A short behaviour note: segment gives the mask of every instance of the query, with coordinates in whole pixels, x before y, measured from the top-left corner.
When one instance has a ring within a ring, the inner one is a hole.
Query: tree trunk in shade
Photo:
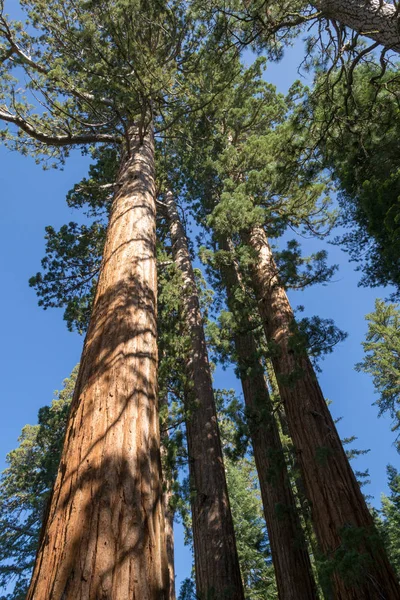
[[[263,366],[257,354],[257,348],[248,317],[240,315],[240,307],[235,306],[234,293],[237,288],[242,286],[239,273],[234,264],[226,264],[221,271],[227,294],[228,306],[235,316],[238,324],[238,331],[234,340],[240,376],[248,418],[248,422],[260,487],[264,512],[277,584],[278,593],[280,600],[313,600],[318,598],[305,538],[301,527],[294,496],[292,491],[277,423],[274,416],[272,403],[266,383]],[[222,248],[229,251],[229,245],[222,243]]]
[[[193,537],[197,595],[202,600],[243,600],[244,596],[226,482],[210,369],[198,294],[185,233],[178,214],[172,193],[168,192],[165,199],[175,262],[182,273],[183,283],[182,297],[185,325],[191,344],[187,365],[189,376],[192,382],[191,399],[188,409],[189,414],[186,422],[190,477],[193,493],[191,497]]]
[[[376,536],[373,521],[343,448],[311,363],[305,352],[301,354],[290,346],[294,317],[285,291],[279,282],[277,271],[265,232],[262,227],[254,227],[245,238],[254,251],[255,257],[252,268],[254,286],[266,337],[271,349],[271,357],[279,388],[280,398],[284,405],[289,428],[308,497],[311,503],[312,518],[320,550],[328,561],[346,556],[348,571],[343,560],[340,568],[334,568],[332,574],[332,597],[336,600],[399,600],[400,588],[383,548]]]
[[[169,600],[176,600],[175,581],[174,539],[174,522],[175,512],[171,505],[171,501],[173,497],[173,483],[174,476],[168,464],[168,444],[169,436],[168,429],[163,430],[161,425],[161,457],[163,477],[163,490],[165,521],[165,532],[167,553],[169,577]],[[160,396],[159,401],[160,410],[164,406],[168,406],[168,398]]]
[[[169,483],[164,491],[164,500],[165,522],[165,532],[167,551],[169,578],[169,600],[176,600],[175,581],[174,551],[174,519],[175,513],[170,503],[173,494]]]
[[[123,159],[118,180],[118,190],[113,202],[100,274],[89,327],[85,342],[59,469],[52,496],[27,600],[168,600],[168,576],[161,477],[159,422],[156,395],[157,350],[156,339],[155,187],[154,180],[154,143],[151,129],[141,139],[136,128],[131,129],[131,153]]]
[[[308,544],[309,552],[312,558],[313,572],[320,588],[323,590],[324,582],[321,578],[317,567],[316,560],[319,554],[318,547],[311,519],[310,504],[305,489],[304,483],[301,476],[296,456],[292,447],[285,452],[285,456],[290,469],[293,473],[292,478],[292,487],[298,504],[303,526]],[[289,429],[287,425],[287,419],[281,404],[277,411],[278,420],[282,431],[283,436],[290,438]],[[267,369],[269,382],[272,387],[276,388],[275,397],[279,396],[277,389],[276,380],[272,365]]]

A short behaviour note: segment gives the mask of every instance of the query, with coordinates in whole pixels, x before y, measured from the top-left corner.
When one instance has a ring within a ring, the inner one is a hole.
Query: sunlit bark
[[[156,336],[155,194],[154,175],[154,145],[152,132],[148,131],[142,141],[136,129],[131,132],[131,155],[124,157],[118,180],[119,190],[114,199],[94,305],[83,352],[60,465],[27,599],[32,600],[168,600],[168,569],[165,542],[156,386],[157,353]]]

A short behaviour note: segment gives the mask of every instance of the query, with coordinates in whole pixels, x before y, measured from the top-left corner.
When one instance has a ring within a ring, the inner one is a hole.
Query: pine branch
[[[21,130],[25,132],[28,136],[46,145],[60,147],[89,144],[94,143],[120,143],[121,139],[117,135],[94,133],[85,133],[74,135],[70,134],[64,135],[48,135],[41,132],[34,127],[23,118],[12,113],[6,109],[2,109],[0,112],[0,120],[14,124]]]

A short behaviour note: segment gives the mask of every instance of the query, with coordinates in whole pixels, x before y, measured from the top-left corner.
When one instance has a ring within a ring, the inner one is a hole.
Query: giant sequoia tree
[[[207,350],[198,292],[185,233],[177,209],[172,192],[168,191],[165,196],[166,215],[168,219],[174,259],[182,277],[182,295],[184,328],[190,341],[189,355],[187,361],[187,380],[193,380],[192,389],[187,392],[189,400],[186,410],[187,416],[186,421],[189,467],[193,496],[191,502],[195,558],[196,588],[200,597],[209,598],[217,595],[231,599],[242,598],[243,594],[232,520],[226,483],[221,445],[218,426],[210,365]]]
[[[2,80],[0,118],[12,127],[2,132],[6,143],[19,150],[63,161],[72,147],[100,143],[119,144],[121,157],[102,261],[61,460],[45,524],[28,598],[125,598],[131,595],[145,599],[167,598],[168,576],[163,520],[156,385],[157,348],[156,339],[155,194],[154,151],[154,128],[166,108],[179,103],[176,92],[184,65],[190,61],[195,35],[185,15],[185,3],[99,2],[28,2],[23,2],[31,26],[29,31],[1,17]],[[26,93],[21,97],[17,79],[21,72],[27,75]]]
[[[291,485],[273,405],[269,392],[261,352],[253,331],[259,323],[252,316],[255,307],[252,303],[248,307],[248,291],[243,284],[232,246],[225,240],[220,241],[223,255],[220,265],[222,279],[227,295],[227,303],[234,318],[233,330],[234,352],[233,358],[236,362],[246,407],[248,424],[260,486],[264,511],[268,532],[279,597],[283,599],[297,598],[311,599],[317,597],[307,547]],[[292,573],[290,578],[285,577],[288,572]]]
[[[399,595],[398,584],[377,538],[372,520],[342,446],[299,332],[267,239],[267,233],[275,238],[290,225],[316,233],[329,221],[323,196],[324,184],[319,182],[318,163],[304,162],[296,147],[301,149],[303,140],[291,135],[290,128],[276,125],[284,113],[278,100],[272,101],[272,91],[259,81],[258,94],[247,98],[245,93],[251,86],[248,79],[246,88],[237,87],[235,95],[212,110],[202,122],[204,134],[214,128],[208,150],[208,159],[202,163],[203,152],[197,152],[188,168],[197,173],[190,188],[186,182],[189,198],[197,203],[199,217],[219,236],[229,236],[233,239],[244,269],[251,279],[288,423],[311,508],[311,513],[325,571],[327,588],[336,598],[374,598],[382,594],[394,599]],[[323,281],[329,272],[321,261],[303,282]]]
[[[60,464],[45,519],[28,599],[116,598],[165,599],[170,598],[164,526],[157,391],[156,297],[156,200],[165,179],[194,207],[198,219],[218,241],[228,243],[238,269],[234,276],[244,279],[258,305],[267,345],[267,358],[272,362],[309,501],[327,581],[326,589],[340,599],[398,597],[398,588],[339,440],[285,292],[285,285],[324,281],[333,271],[325,266],[325,254],[317,254],[314,268],[303,262],[296,244],[291,244],[277,267],[267,237],[279,237],[290,225],[320,234],[322,225],[331,225],[324,194],[327,185],[317,161],[304,155],[304,138],[283,120],[296,107],[262,80],[261,61],[241,72],[234,45],[229,50],[219,37],[212,42],[191,4],[183,1],[99,0],[21,0],[29,18],[27,29],[0,16],[0,119],[7,124],[1,135],[7,146],[50,162],[64,162],[73,146],[91,152],[94,145],[101,145],[94,181],[84,181],[69,197],[71,204],[86,202],[95,213],[98,208],[89,191],[93,184],[109,218],[107,228],[99,221],[80,228],[72,224],[58,233],[48,228],[49,249],[57,259],[44,262],[53,275],[34,278],[46,306],[68,303],[67,321],[83,330],[89,322]],[[201,598],[244,598],[227,491],[202,319],[187,242],[171,195],[166,196],[174,258],[183,278],[182,322],[188,341],[185,369],[178,372],[190,386],[184,386],[190,469],[194,485],[193,506],[197,591]],[[273,526],[271,538],[281,596],[295,598],[298,584],[308,599],[316,596],[285,467],[280,469],[276,487],[260,475],[266,517]],[[260,429],[250,425],[259,471],[272,468],[271,449],[283,460],[277,427],[268,423],[272,413],[261,362],[256,368],[264,410],[253,404],[255,387],[243,376],[249,409],[267,417]],[[288,512],[285,534],[288,556],[278,547],[280,534],[273,507],[283,499]],[[252,339],[235,336],[239,370],[247,371],[245,353],[255,354]],[[163,159],[156,186],[156,141]],[[227,284],[228,300],[235,311],[231,286]],[[287,585],[284,570],[297,573]],[[80,279],[81,291],[77,294],[74,278]],[[388,6],[381,5],[374,18]]]
[[[307,353],[297,341],[296,323],[267,240],[267,232],[273,231],[273,190],[276,183],[264,173],[264,178],[259,180],[254,172],[259,164],[261,170],[268,161],[254,158],[254,140],[249,136],[248,155],[245,139],[239,141],[236,152],[229,148],[230,159],[224,193],[214,211],[215,217],[211,221],[216,231],[226,231],[230,223],[234,223],[233,235],[239,235],[238,245],[249,249],[248,265],[259,310],[288,424],[311,508],[313,524],[324,562],[325,573],[330,581],[333,597],[342,598],[374,598],[381,593],[394,600],[399,594],[398,584],[388,561],[381,549],[369,512],[348,462]],[[264,193],[272,206],[263,213],[254,211],[247,223],[234,216],[238,193],[242,197],[251,198],[256,208]],[[309,198],[309,211],[318,197],[312,187],[302,185],[304,203]],[[349,553],[354,556],[351,569],[347,563]],[[286,191],[289,200],[293,192],[289,187]],[[238,183],[234,189],[232,183],[235,179]]]

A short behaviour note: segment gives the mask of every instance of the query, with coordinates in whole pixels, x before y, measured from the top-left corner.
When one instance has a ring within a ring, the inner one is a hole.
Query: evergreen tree
[[[116,145],[120,162],[100,270],[60,466],[27,599],[112,596],[121,599],[134,592],[144,600],[168,596],[168,573],[161,498],[160,447],[156,391],[157,348],[156,335],[155,195],[154,132],[164,130],[171,124],[165,117],[174,112],[172,122],[187,110],[183,72],[194,73],[200,57],[192,57],[206,31],[200,26],[198,31],[185,2],[127,2],[123,0],[49,2],[22,0],[28,16],[28,27],[7,21],[2,12],[1,31],[2,71],[0,119],[11,125],[2,131],[2,139],[11,147],[42,159],[64,161],[73,145],[88,151],[93,143]],[[28,81],[25,95],[17,79],[22,75]],[[216,93],[210,77],[207,93]]]
[[[398,575],[400,575],[400,544],[399,540],[400,520],[400,474],[392,465],[387,466],[388,480],[388,484],[391,492],[389,496],[383,495],[381,499],[382,505],[379,512],[382,520],[380,524],[380,528],[391,560],[393,565],[396,570]]]
[[[235,537],[231,515],[222,454],[211,375],[199,298],[185,232],[179,217],[172,192],[168,191],[165,196],[165,206],[169,225],[173,256],[182,277],[182,327],[190,341],[188,357],[186,361],[187,381],[192,380],[193,384],[187,391],[186,424],[191,494],[193,537],[197,594],[203,599],[224,598],[235,599],[243,598],[242,584],[235,542]]]
[[[42,270],[30,278],[29,285],[35,288],[39,300],[38,304],[46,310],[53,307],[65,308],[64,318],[70,331],[75,330],[82,334],[87,331],[103,253],[108,219],[115,187],[115,180],[118,169],[118,152],[106,147],[93,151],[95,161],[89,166],[88,175],[67,194],[67,206],[79,211],[84,217],[87,223],[81,224],[73,222],[64,225],[57,231],[51,226],[46,226],[46,239],[45,255],[41,262]]]
[[[222,511],[220,518],[214,517],[212,528],[207,521],[201,525],[198,518],[194,519],[194,532],[201,532],[194,539],[194,551],[198,572],[204,575],[197,581],[197,592],[200,596],[209,597],[213,589],[220,589],[221,594],[228,584],[230,598],[234,592],[233,575],[225,576],[223,564],[216,568],[218,556],[228,569],[236,569],[238,590],[241,586],[239,566],[237,562],[233,530],[226,490],[222,485],[225,478],[221,449],[217,450],[219,435],[215,415],[215,411],[210,370],[205,343],[199,339],[203,334],[202,318],[200,314],[195,279],[186,242],[186,237],[179,219],[172,196],[167,194],[166,203],[157,202],[162,214],[167,214],[173,253],[177,271],[170,282],[162,275],[163,287],[159,317],[161,370],[159,380],[162,405],[167,409],[172,374],[178,369],[178,375],[174,375],[187,383],[177,393],[178,397],[194,396],[185,407],[188,442],[191,449],[190,455],[198,458],[189,461],[192,484],[192,510],[207,518],[208,513]],[[90,314],[92,297],[87,288],[88,279],[84,275],[92,260],[100,261],[101,243],[96,246],[90,241],[97,235],[85,238],[94,251],[87,256],[85,244],[76,243],[75,227],[73,233],[64,236],[64,228],[50,240],[47,245],[47,254],[42,263],[46,274],[38,273],[30,282],[36,287],[46,306],[52,306],[52,299],[56,296],[55,305],[67,305],[66,315],[70,326],[85,323],[80,315]],[[102,198],[84,196],[84,201],[89,204],[95,217],[105,206]],[[187,340],[183,354],[185,365],[182,372],[179,344],[173,339],[183,323],[182,340]],[[165,253],[164,247],[165,227],[159,226],[159,250],[167,265],[171,262],[171,256]],[[181,317],[173,328],[166,323],[178,317],[171,314],[170,310],[177,310]],[[65,273],[71,278],[72,287],[64,286]],[[204,498],[217,508],[204,509]],[[213,452],[204,452],[204,446],[211,442]],[[220,551],[221,539],[226,540],[227,545],[224,551]],[[70,274],[70,263],[73,271],[77,263],[82,269]],[[174,300],[174,286],[179,288],[178,299]],[[89,289],[93,288],[93,274],[89,280]],[[173,364],[168,354],[174,356],[178,366]],[[226,532],[222,535],[217,526],[217,522]],[[166,495],[171,495],[172,490],[164,489]],[[230,552],[234,553],[227,562],[226,557]],[[76,188],[84,189],[85,181]],[[167,511],[173,521],[172,511]],[[97,168],[92,167],[90,172],[95,172]],[[105,225],[99,224],[100,232]],[[169,521],[166,528],[172,529]],[[165,445],[169,446],[169,440],[165,440]],[[215,433],[210,437],[211,429]]]
[[[228,488],[235,528],[238,552],[244,586],[246,600],[262,600],[267,597],[272,600],[278,598],[274,573],[271,561],[269,542],[262,509],[257,473],[253,458],[243,458],[237,461],[225,459],[227,474]]]
[[[298,135],[304,127],[309,132],[305,152],[309,153],[311,148],[318,153],[325,167],[330,170],[338,188],[338,199],[341,211],[341,224],[348,230],[339,239],[363,273],[361,284],[372,286],[393,284],[398,288],[400,283],[399,252],[399,173],[397,164],[399,132],[399,118],[397,100],[399,81],[396,68],[380,64],[367,56],[364,63],[361,59],[354,68],[350,65],[318,76],[313,89],[305,91],[304,102],[298,106],[297,126]]]
[[[316,598],[316,587],[314,582],[306,543],[292,489],[273,406],[267,385],[262,357],[254,332],[260,324],[253,318],[256,308],[249,292],[244,286],[234,254],[230,251],[230,245],[225,240],[220,243],[225,252],[220,251],[217,260],[220,265],[223,285],[227,294],[227,304],[232,312],[228,321],[226,312],[223,320],[229,332],[225,342],[228,347],[233,343],[230,359],[236,364],[238,377],[241,381],[246,408],[247,423],[257,469],[264,511],[277,583],[279,598]],[[287,571],[292,574],[289,579],[286,575]]]
[[[277,101],[267,103],[268,111],[263,111],[264,97],[261,90],[249,100],[242,92],[251,86],[248,76],[246,88],[238,87],[228,100],[233,103],[212,108],[203,123],[206,130],[212,131],[207,163],[201,163],[203,153],[198,150],[193,158],[196,168],[195,181],[191,190],[186,177],[186,188],[195,198],[202,219],[218,236],[229,235],[235,242],[244,272],[250,275],[287,419],[312,512],[313,523],[324,564],[326,593],[343,598],[373,597],[381,592],[394,599],[398,596],[398,584],[379,541],[372,519],[348,461],[304,345],[297,335],[297,325],[266,235],[276,237],[290,225],[318,234],[324,224],[329,223],[323,192],[326,188],[317,163],[305,163],[302,159],[303,140],[290,134],[290,126],[278,126],[284,107]],[[332,270],[318,267],[312,281],[325,281]],[[199,182],[200,172],[204,178]]]
[[[63,389],[55,393],[55,397],[50,406],[40,408],[37,425],[26,425],[23,429],[18,441],[20,445],[7,456],[8,466],[1,476],[0,497],[0,587],[6,588],[13,583],[15,588],[6,598],[10,600],[24,599],[28,590],[28,585],[38,547],[41,527],[51,491],[57,472],[69,409],[77,377],[78,367],[74,368],[69,378],[65,380]]]
[[[375,311],[367,315],[368,329],[365,341],[363,345],[365,356],[363,360],[356,365],[356,369],[372,376],[375,390],[380,396],[376,403],[379,408],[379,415],[388,413],[393,420],[393,431],[400,431],[400,314],[398,305],[387,303],[378,299],[375,303]],[[400,452],[399,432],[396,439],[397,448]]]

